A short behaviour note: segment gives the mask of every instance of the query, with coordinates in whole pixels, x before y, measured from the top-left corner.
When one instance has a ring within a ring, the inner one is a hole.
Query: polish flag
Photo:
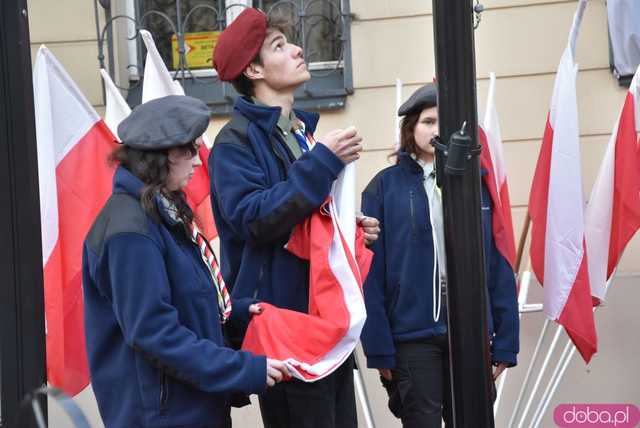
[[[351,162],[336,181],[329,198],[319,209],[302,223],[295,227],[287,246],[288,251],[310,262],[309,285],[309,307],[308,314],[279,308],[262,303],[263,312],[252,317],[241,349],[284,361],[294,377],[307,382],[312,382],[326,377],[339,367],[352,353],[357,345],[366,316],[362,287],[372,260],[372,252],[365,248],[362,230],[356,227],[355,212],[355,165]]]
[[[115,138],[61,65],[46,47],[42,46],[37,53],[33,77],[38,160],[44,277],[47,365],[48,381],[73,396],[90,384],[85,345],[81,277],[83,241],[92,223],[112,192],[113,169],[107,163],[107,157],[116,147]]]
[[[479,137],[483,149],[481,153],[481,166],[488,172],[484,179],[495,207],[492,218],[492,228],[494,240],[498,250],[511,266],[515,270],[515,263],[516,253],[510,202],[501,134],[495,102],[495,88],[496,78],[494,73],[490,73],[490,83],[485,114],[482,128]]]
[[[607,290],[607,282],[611,277],[626,246],[640,226],[640,151],[638,143],[638,132],[640,128],[640,65],[632,81],[618,120],[614,127],[598,176],[593,188],[585,216],[586,220],[585,230],[589,262],[589,271],[592,296],[603,301]]]
[[[211,144],[207,137],[203,135],[204,144],[200,146],[199,155],[202,165],[195,169],[193,176],[184,190],[188,203],[198,220],[199,228],[210,242],[218,236],[214,221],[210,197],[210,182],[208,170],[208,161]],[[171,95],[185,95],[183,88],[178,81],[173,80],[157,49],[150,33],[145,30],[139,30],[147,49],[142,92],[142,102],[145,103],[151,100]],[[120,92],[115,86],[106,72],[101,73],[106,83],[105,88],[107,95],[107,114],[106,119],[112,130],[131,112]],[[113,116],[113,125],[110,123]]]
[[[546,315],[563,326],[587,364],[597,349],[597,340],[594,322],[588,272],[584,229],[583,204],[576,88],[577,66],[574,62],[575,44],[579,26],[586,6],[586,0],[580,0],[575,16],[568,44],[559,63],[550,109],[530,194],[529,206],[532,228],[531,246],[530,253],[533,270],[538,280],[544,287],[544,310]]]

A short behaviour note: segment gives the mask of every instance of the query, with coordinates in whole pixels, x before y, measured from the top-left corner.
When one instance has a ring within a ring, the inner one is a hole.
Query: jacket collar
[[[398,164],[402,167],[407,169],[407,171],[414,173],[422,173],[423,171],[422,167],[411,157],[411,155],[403,151],[400,151],[397,156],[398,158]],[[489,173],[484,167],[480,167],[480,176],[483,177]]]
[[[130,195],[139,200],[144,184],[140,179],[133,174],[127,169],[120,165],[116,170],[113,179],[113,193],[125,193]],[[156,195],[155,200],[156,206],[162,220],[171,227],[180,222],[173,216],[160,196]]]
[[[250,100],[245,97],[239,96],[235,101],[234,109],[246,117],[249,121],[254,123],[268,135],[272,135],[274,131],[281,113],[281,107],[262,106],[255,104]],[[294,109],[295,116],[304,123],[307,131],[314,134],[319,118],[319,114],[315,113]]]
[[[398,160],[398,164],[403,168],[405,168],[408,172],[416,174],[422,174],[423,170],[421,166],[410,156],[410,154],[404,151],[400,151],[397,156]]]

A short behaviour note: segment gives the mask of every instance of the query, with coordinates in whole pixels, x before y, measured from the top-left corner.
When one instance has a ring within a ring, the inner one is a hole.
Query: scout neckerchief
[[[312,149],[316,142],[311,134],[306,132],[306,128],[304,122],[295,119],[295,123],[292,129],[294,135],[303,153],[307,152],[308,150]]]
[[[203,260],[208,268],[217,292],[218,305],[223,323],[227,321],[231,314],[232,306],[230,295],[220,271],[219,265],[214,253],[210,246],[209,242],[199,230],[194,221],[190,224],[191,240],[198,246]]]
[[[188,227],[190,234],[190,238],[197,246],[200,251],[201,257],[208,269],[215,287],[217,294],[218,305],[222,323],[225,323],[230,316],[232,308],[231,299],[223,278],[221,274],[218,262],[212,249],[208,241],[200,231],[193,220]],[[159,197],[166,214],[175,222],[183,223],[182,219],[179,217],[177,208],[174,203],[160,193]]]

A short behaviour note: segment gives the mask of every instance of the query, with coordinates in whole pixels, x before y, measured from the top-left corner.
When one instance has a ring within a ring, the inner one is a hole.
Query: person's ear
[[[245,69],[243,73],[249,80],[258,80],[264,78],[263,69],[264,68],[260,65],[255,63],[250,63]]]

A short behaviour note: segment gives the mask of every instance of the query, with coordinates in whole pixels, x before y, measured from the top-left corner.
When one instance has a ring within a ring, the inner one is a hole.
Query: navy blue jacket
[[[143,211],[139,199],[142,182],[122,166],[115,172],[113,193],[97,218],[86,238],[83,249],[83,280],[86,341],[92,384],[105,427],[220,427],[228,416],[231,393],[262,393],[266,388],[266,359],[244,352],[238,352],[224,347],[216,295],[211,277],[197,247],[187,236],[181,224],[171,219],[159,201],[161,221],[157,223]],[[238,301],[233,311],[247,311],[247,306]]]
[[[308,262],[289,253],[284,247],[294,226],[302,221],[318,208],[329,194],[332,184],[345,165],[327,147],[319,143],[295,161],[276,128],[281,108],[259,106],[244,98],[238,97],[230,120],[217,135],[209,160],[213,212],[220,239],[221,269],[226,282],[232,286],[232,297],[250,297],[284,308],[306,313],[308,309]],[[307,132],[314,133],[319,115],[295,110],[295,116],[305,123]]]
[[[427,196],[424,188],[422,167],[406,153],[401,153],[397,164],[381,171],[370,182],[362,194],[362,210],[364,214],[377,218],[381,224],[381,234],[371,247],[374,252],[374,259],[364,289],[367,318],[361,337],[369,368],[395,368],[395,342],[406,342],[446,333],[446,314],[442,314],[436,324],[433,318],[433,289],[432,278],[434,245]],[[489,194],[483,184],[482,189],[482,217],[489,306],[488,317],[493,363],[504,362],[515,366],[519,345],[519,325],[514,274],[509,264],[498,251],[494,243],[491,226],[491,203]],[[446,311],[444,301],[441,309]]]

